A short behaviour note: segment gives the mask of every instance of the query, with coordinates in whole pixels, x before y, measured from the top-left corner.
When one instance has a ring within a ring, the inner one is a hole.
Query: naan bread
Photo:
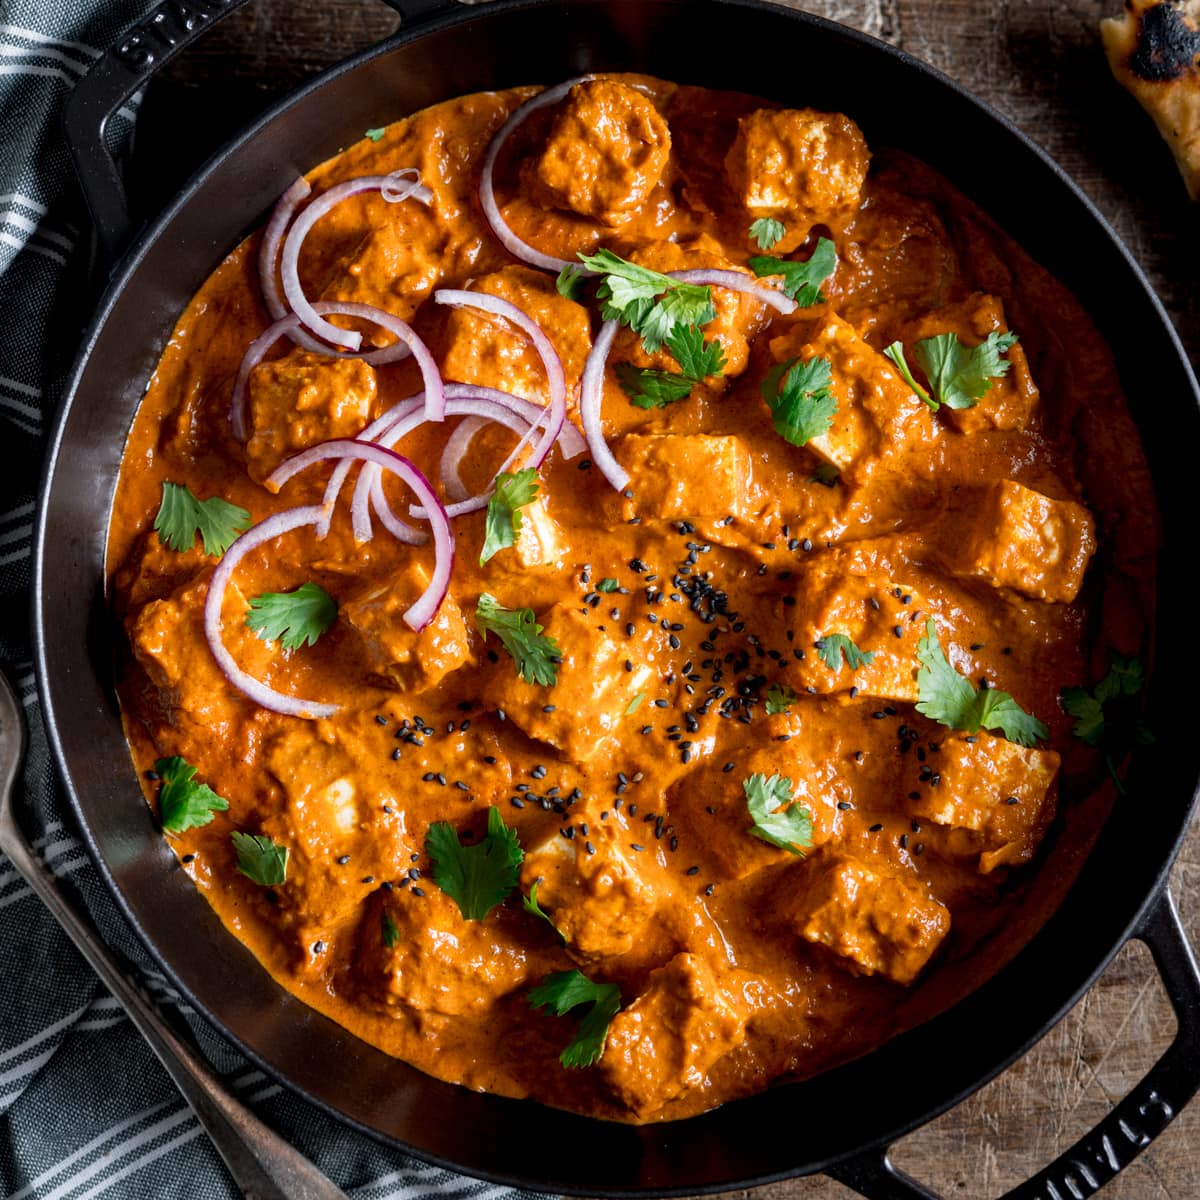
[[[1192,199],[1200,199],[1200,0],[1126,0],[1122,16],[1101,21],[1101,33],[1112,71],[1119,82],[1133,94],[1154,120],[1174,154]]]

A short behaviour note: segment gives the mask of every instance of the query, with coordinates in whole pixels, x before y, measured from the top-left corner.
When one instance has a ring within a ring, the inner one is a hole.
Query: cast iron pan
[[[715,1191],[825,1170],[872,1197],[932,1196],[888,1163],[887,1145],[976,1089],[1024,1051],[1070,1008],[1129,937],[1148,942],[1175,1007],[1180,1030],[1171,1048],[1098,1128],[1012,1196],[1087,1197],[1150,1142],[1200,1087],[1200,977],[1164,882],[1191,813],[1197,781],[1194,725],[1176,699],[1195,688],[1190,654],[1161,654],[1155,666],[1146,713],[1159,747],[1143,756],[1065,902],[1023,951],[986,984],[943,1014],[853,1064],[680,1123],[640,1128],[613,1125],[442,1084],[372,1049],[284,993],[217,921],[160,838],[134,779],[111,683],[112,630],[103,598],[106,529],[123,443],[145,385],[178,314],[221,257],[257,224],[289,180],[381,123],[458,93],[566,78],[588,70],[637,69],[689,83],[768,94],[779,102],[851,112],[873,143],[909,149],[946,174],[1084,300],[1112,347],[1152,465],[1167,534],[1154,639],[1163,647],[1191,645],[1195,628],[1188,571],[1200,394],[1168,319],[1135,264],[1078,189],[1014,127],[927,66],[857,32],[754,0],[502,0],[481,8],[459,8],[449,0],[388,0],[405,18],[399,35],[329,71],[258,120],[196,175],[166,211],[134,239],[118,174],[104,146],[107,116],[167,58],[240,0],[206,0],[202,5],[163,4],[77,86],[68,109],[69,135],[102,249],[118,264],[80,349],[47,465],[35,553],[35,636],[39,680],[52,743],[90,848],[122,909],[184,996],[262,1067],[352,1125],[430,1160],[493,1180],[549,1191],[614,1196]],[[795,51],[772,61],[803,61],[804,70],[762,70],[762,47]]]

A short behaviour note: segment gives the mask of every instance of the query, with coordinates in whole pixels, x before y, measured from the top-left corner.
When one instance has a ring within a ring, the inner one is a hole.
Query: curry
[[[372,132],[288,190],[270,223],[222,261],[178,321],[130,433],[110,526],[110,597],[128,638],[119,682],[133,758],[180,862],[224,922],[283,987],[368,1042],[442,1079],[625,1122],[675,1119],[860,1055],[947,1000],[934,985],[957,963],[998,963],[995,947],[1057,824],[1103,776],[1081,714],[1122,688],[1098,686],[1111,662],[1131,679],[1152,609],[1156,530],[1145,463],[1106,348],[1078,303],[946,181],[905,154],[870,150],[853,119],[634,76],[598,76],[560,86],[465,96]]]

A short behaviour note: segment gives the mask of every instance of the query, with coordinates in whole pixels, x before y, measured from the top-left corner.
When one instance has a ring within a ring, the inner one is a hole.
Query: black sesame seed
[[[585,847],[586,853],[593,856],[596,852],[594,845],[589,841],[585,841]]]
[[[510,802],[512,806],[522,810],[525,806],[524,802],[519,796],[515,796],[510,797]]]
[[[422,888],[414,886],[410,890],[412,895],[422,898],[426,895]]]
[[[195,861],[196,855],[194,854],[186,854],[181,858],[181,862],[187,864]]]
[[[315,954],[320,954],[325,951],[326,945],[324,941],[319,940],[313,944],[312,951]]]
[[[869,832],[877,832],[882,831],[883,827],[882,823],[875,823],[869,827]]]
[[[350,855],[341,855],[336,858],[337,865],[344,865],[350,862]]]

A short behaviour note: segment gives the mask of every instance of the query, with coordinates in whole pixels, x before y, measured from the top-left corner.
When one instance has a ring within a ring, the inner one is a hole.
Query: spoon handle
[[[23,740],[20,730],[13,727],[20,719],[6,679],[0,675],[0,718],[0,846],[143,1035],[202,1124],[244,1196],[258,1200],[345,1200],[344,1193],[312,1164],[226,1092],[204,1062],[174,1032],[119,967],[109,950],[66,902],[51,872],[31,851],[13,816],[12,797]]]

